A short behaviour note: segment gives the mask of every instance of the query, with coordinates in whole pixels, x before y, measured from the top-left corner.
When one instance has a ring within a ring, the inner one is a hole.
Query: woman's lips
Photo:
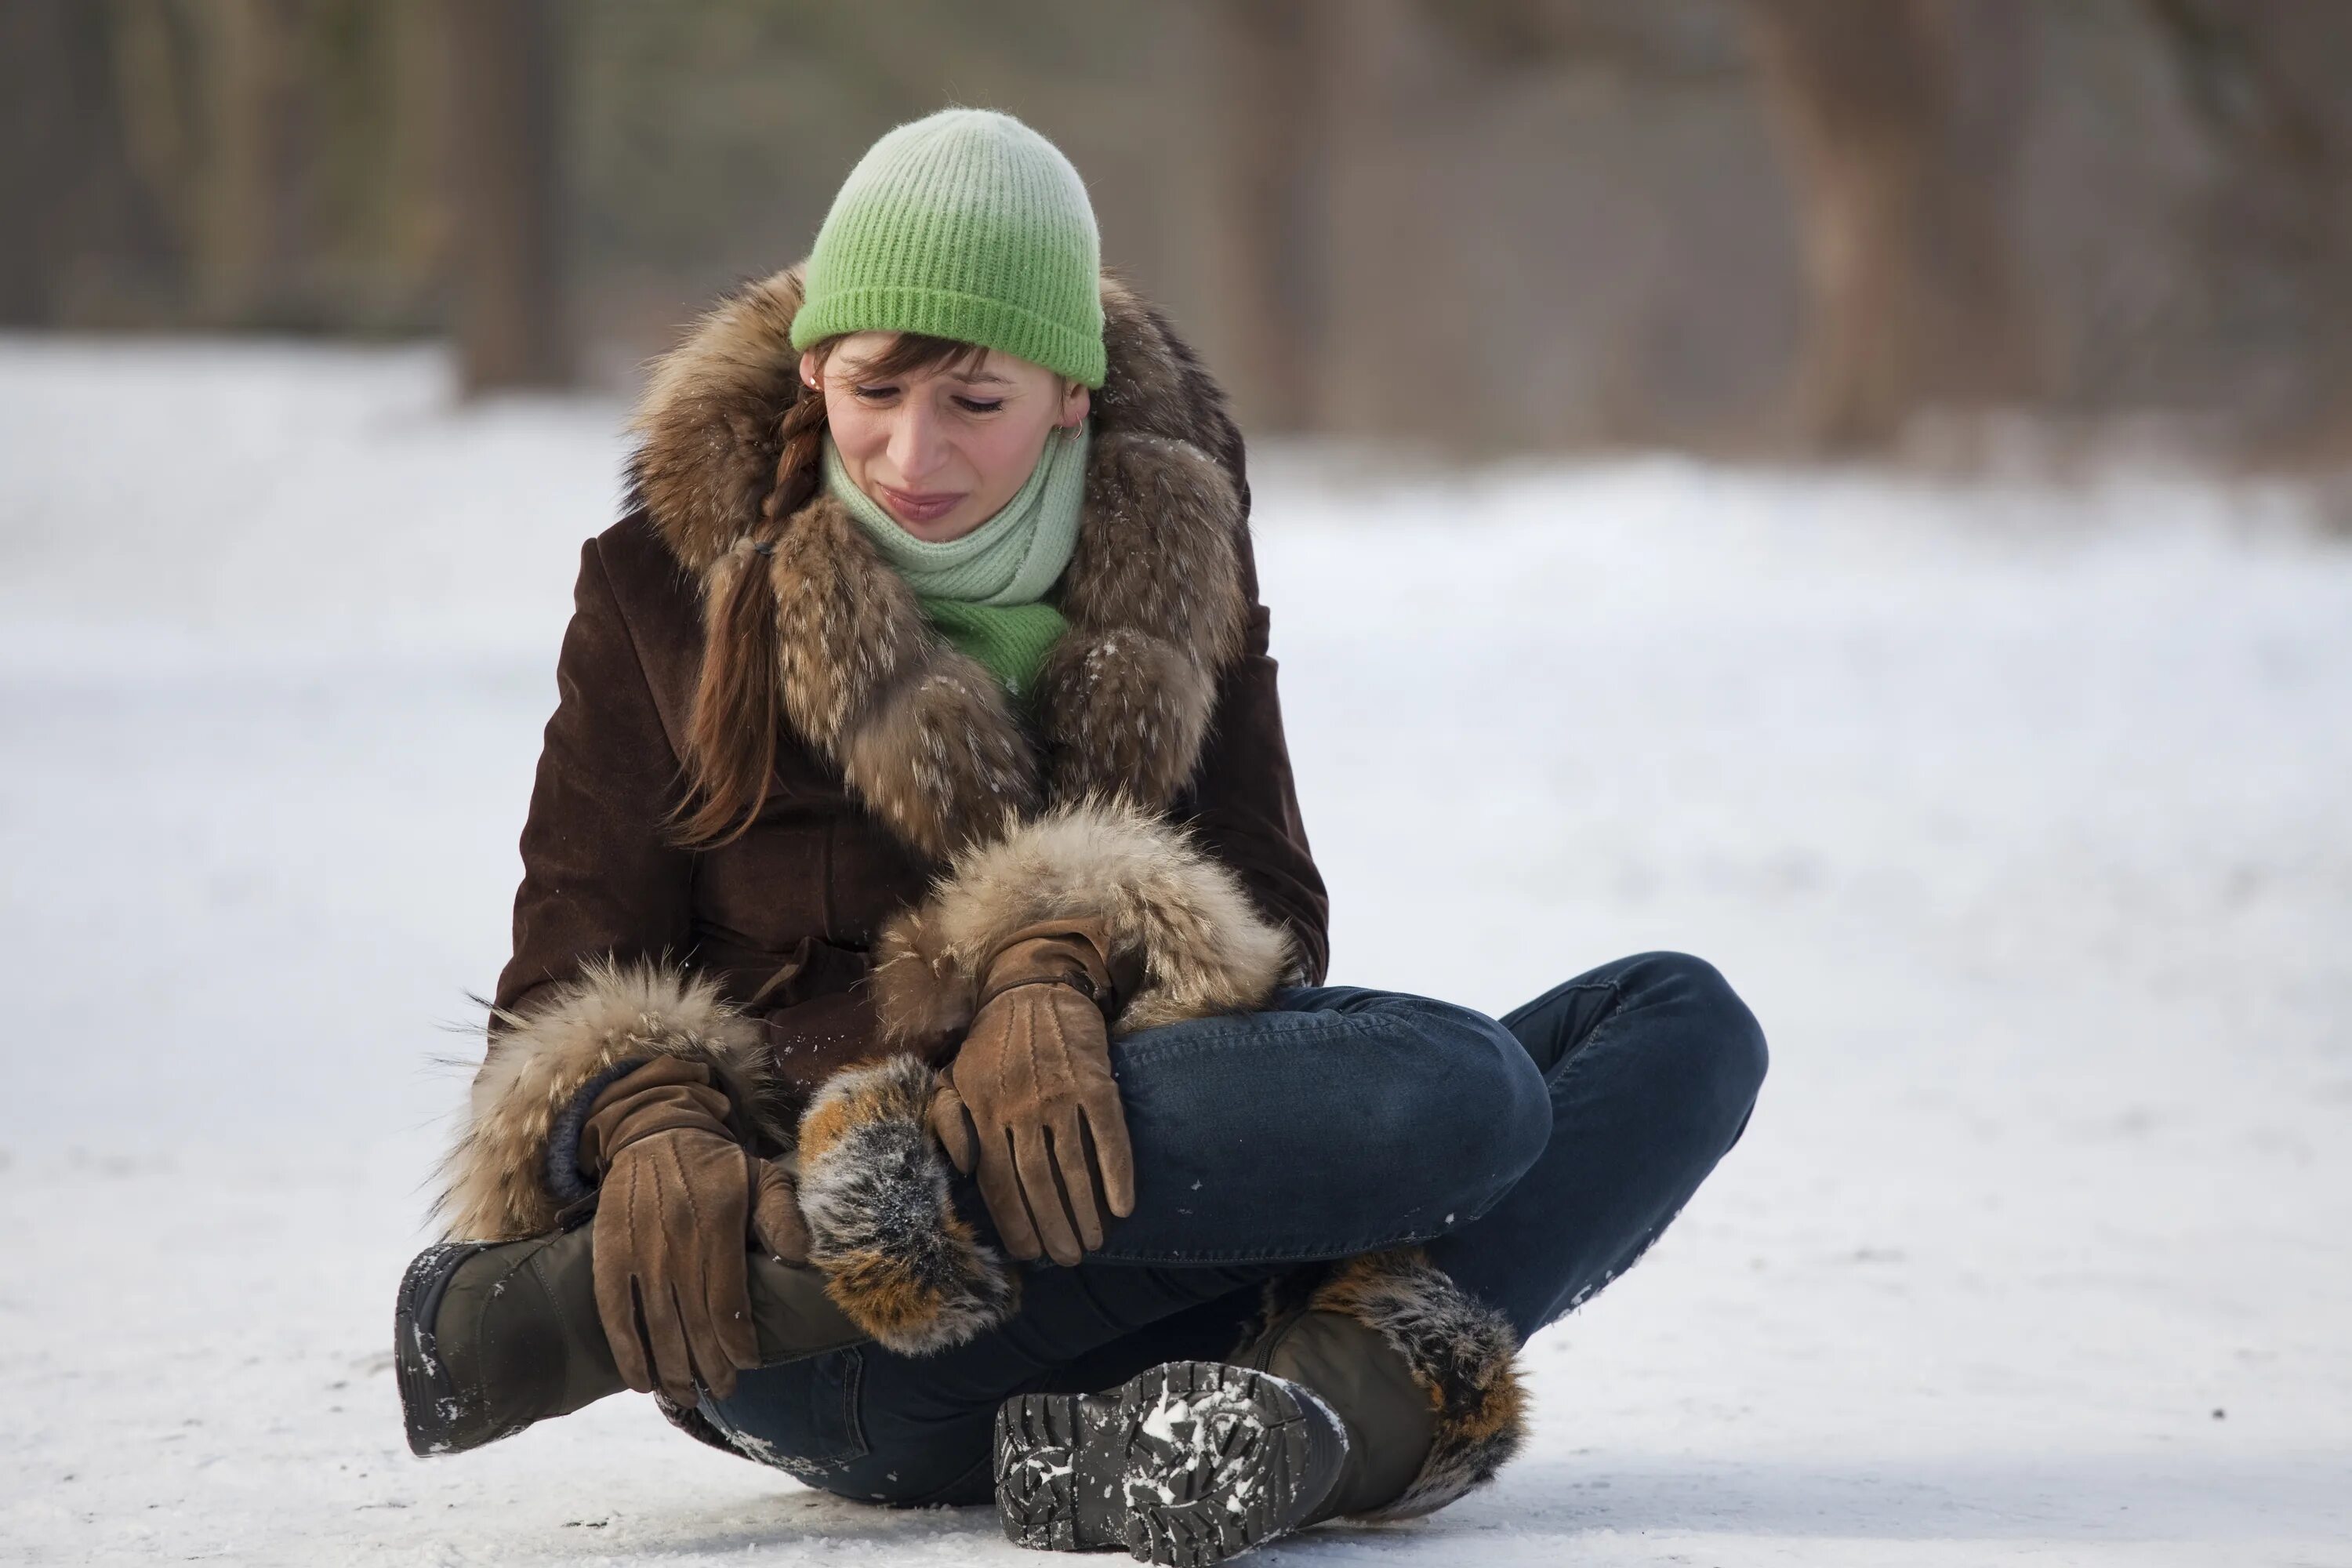
[[[884,485],[879,487],[890,510],[903,521],[916,522],[935,521],[952,510],[963,498],[961,494],[938,492],[912,494]]]

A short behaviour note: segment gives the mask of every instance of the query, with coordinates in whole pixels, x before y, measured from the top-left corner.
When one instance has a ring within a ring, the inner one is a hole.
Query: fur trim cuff
[[[448,1238],[500,1241],[543,1234],[559,1224],[565,1204],[549,1185],[551,1147],[558,1126],[585,1087],[614,1068],[665,1054],[710,1062],[741,1105],[757,1105],[764,1077],[758,1029],[721,1000],[716,984],[669,966],[600,960],[522,1012],[499,1015],[508,1029],[494,1037],[474,1081],[467,1125],[441,1167],[441,1192],[435,1205]]]
[[[912,1356],[960,1345],[1010,1315],[1018,1299],[1018,1280],[1002,1258],[982,1244],[951,1205],[947,1162],[927,1124],[933,1077],[920,1060],[904,1055],[835,1075],[811,1101],[800,1131],[800,1202],[812,1238],[811,1261],[827,1276],[826,1292],[843,1311],[887,1349]]]
[[[1417,1517],[1441,1509],[1492,1478],[1525,1441],[1527,1396],[1516,1366],[1517,1334],[1507,1318],[1467,1294],[1415,1247],[1347,1258],[1314,1292],[1309,1306],[1343,1313],[1377,1331],[1406,1361],[1415,1383],[1427,1392],[1436,1417],[1433,1448],[1405,1491],[1395,1500],[1360,1517],[1377,1521]]]
[[[1261,916],[1232,871],[1201,851],[1181,829],[1120,799],[1096,798],[1055,807],[959,854],[925,902],[894,918],[877,937],[873,985],[881,1037],[894,1045],[919,1048],[961,1033],[974,1015],[982,964],[1010,933],[1044,920],[1100,918],[1111,931],[1112,962],[1139,958],[1145,976],[1111,1026],[1115,1037],[1188,1018],[1245,1011],[1261,1005],[1294,963],[1288,933]]]

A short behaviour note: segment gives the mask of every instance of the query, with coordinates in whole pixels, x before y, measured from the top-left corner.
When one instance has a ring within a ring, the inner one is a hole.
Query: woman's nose
[[[908,397],[896,414],[887,450],[892,464],[907,488],[919,488],[926,476],[940,467],[946,447],[938,421],[922,401]]]

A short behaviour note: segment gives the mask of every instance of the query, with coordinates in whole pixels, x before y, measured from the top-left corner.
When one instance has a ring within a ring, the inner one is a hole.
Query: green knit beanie
[[[1083,181],[1066,157],[1041,134],[1010,115],[981,109],[951,108],[898,127],[882,136],[850,172],[822,226],[804,271],[804,302],[793,321],[790,342],[798,350],[836,334],[863,331],[912,331],[992,347],[1099,388],[1106,374],[1097,226]]]

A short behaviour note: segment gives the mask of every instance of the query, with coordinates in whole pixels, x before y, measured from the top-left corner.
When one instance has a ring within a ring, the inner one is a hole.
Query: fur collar
[[[838,769],[847,787],[896,837],[935,860],[992,837],[1048,804],[1117,797],[1157,814],[1185,787],[1200,757],[1221,673],[1240,655],[1250,609],[1242,574],[1245,523],[1240,442],[1219,390],[1160,313],[1107,269],[1099,285],[1106,316],[1107,384],[1097,391],[1078,542],[1055,601],[1071,626],[1040,671],[1034,727],[1023,725],[989,672],[934,632],[902,578],[888,568],[841,505],[822,492],[786,520],[767,554],[753,549],[753,531],[776,475],[782,418],[796,396],[798,359],[788,334],[802,296],[803,262],[744,289],[712,310],[654,369],[633,424],[641,439],[630,468],[631,495],[710,605],[723,603],[741,572],[765,572],[776,598],[782,703],[790,729]]]

